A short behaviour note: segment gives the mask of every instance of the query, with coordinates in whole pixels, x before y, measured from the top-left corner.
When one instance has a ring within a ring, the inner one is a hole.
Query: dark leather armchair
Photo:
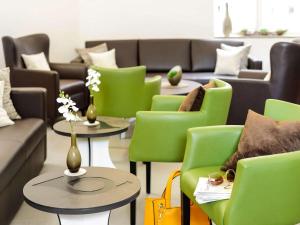
[[[84,80],[86,76],[87,70],[86,66],[82,64],[52,63],[49,62],[49,37],[45,34],[34,34],[17,38],[6,36],[2,38],[6,66],[10,67],[11,71],[11,83],[13,87],[43,87],[47,89],[47,102],[48,108],[47,113],[50,125],[51,123],[52,125],[58,115],[56,99],[59,93],[59,90],[62,90],[69,95],[77,104],[80,110],[84,110],[88,104],[88,91],[84,84]],[[21,54],[35,54],[43,51],[50,65],[51,71],[31,70],[27,70],[22,59]]]
[[[264,110],[264,102],[269,98],[277,99],[298,104],[300,104],[300,65],[299,61],[300,57],[300,45],[295,43],[279,42],[273,45],[270,52],[271,72],[271,77],[269,81],[265,81],[260,79],[223,79],[232,85],[233,91],[233,95],[228,124],[244,124],[247,114],[248,108],[262,114]],[[266,75],[265,72],[259,71],[251,71],[253,77],[261,77]]]

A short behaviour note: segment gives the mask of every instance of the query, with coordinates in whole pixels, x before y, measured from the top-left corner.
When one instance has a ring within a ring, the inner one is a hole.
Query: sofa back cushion
[[[196,40],[191,40],[191,49],[192,67],[192,71],[197,72],[209,72],[214,71],[216,63],[216,49],[221,47],[221,43],[222,43],[233,46],[241,46],[245,43],[236,41],[210,40],[196,39],[195,39]]]
[[[116,62],[119,68],[120,67],[130,67],[137,66],[138,64],[138,41],[136,40],[100,40],[98,41],[88,41],[85,43],[85,47],[89,48],[98,45],[102,43],[106,43],[109,50],[114,49],[116,49]]]
[[[183,71],[191,71],[190,48],[190,40],[182,39],[146,39],[139,41],[139,59],[140,65],[145,65],[148,72],[153,72],[157,71],[161,72],[168,71],[176,65],[180,65]]]

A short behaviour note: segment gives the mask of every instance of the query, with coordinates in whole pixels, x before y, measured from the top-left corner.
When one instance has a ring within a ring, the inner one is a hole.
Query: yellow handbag
[[[162,198],[145,198],[145,210],[144,225],[181,225],[181,207],[171,207],[171,196],[172,182],[174,178],[180,175],[180,171],[174,171],[168,179],[166,187],[161,197]],[[190,218],[190,225],[210,225],[208,217],[199,207],[192,203],[190,213],[191,213]]]

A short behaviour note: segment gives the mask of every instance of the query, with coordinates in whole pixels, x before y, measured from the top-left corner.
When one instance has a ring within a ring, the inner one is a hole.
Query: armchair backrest
[[[48,60],[49,60],[49,37],[45,34],[33,34],[31,35],[25,36],[17,38],[13,38],[9,36],[5,36],[2,38],[3,48],[6,65],[7,66],[11,68],[25,68],[25,66],[21,56],[21,54],[35,54],[43,52]]]
[[[132,67],[116,69],[94,67],[101,75],[100,79],[101,81],[100,88],[100,92],[93,93],[98,115],[120,117],[128,118],[135,117],[137,111],[141,110],[145,110],[143,106],[145,83],[146,67],[142,66]]]
[[[299,203],[300,199],[299,191],[300,187],[300,183],[296,178],[300,176],[300,151],[293,152],[240,160],[238,164],[237,174],[235,182],[236,189],[234,189],[227,209],[225,213],[225,220],[224,224],[237,225],[243,224],[248,225],[256,224],[261,225],[269,224],[276,225],[283,225],[296,224],[300,222],[300,217],[299,213],[300,209]],[[300,105],[273,99],[267,99],[265,107],[265,115],[276,120],[292,120],[300,121]]]
[[[271,77],[270,81],[271,85],[272,98],[278,99],[295,103],[300,103],[300,65],[299,61],[300,55],[300,45],[295,43],[280,42],[273,45],[270,52],[271,66]]]
[[[217,88],[211,88],[206,90],[202,105],[200,111],[201,112],[206,114],[206,125],[222,125],[226,124],[232,96],[232,89],[231,85],[221,80],[215,79],[214,80],[216,87]]]

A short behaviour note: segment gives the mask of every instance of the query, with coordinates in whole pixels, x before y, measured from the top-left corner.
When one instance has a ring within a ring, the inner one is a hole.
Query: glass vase
[[[67,155],[67,161],[66,159],[68,169],[71,173],[75,173],[78,172],[81,166],[81,155],[79,150],[77,146],[77,142],[76,135],[77,134],[73,133],[71,135],[71,145],[69,151]]]
[[[86,115],[87,119],[89,123],[94,123],[96,121],[97,115],[96,110],[96,106],[94,104],[94,98],[91,94],[90,99],[90,104],[87,110]]]

